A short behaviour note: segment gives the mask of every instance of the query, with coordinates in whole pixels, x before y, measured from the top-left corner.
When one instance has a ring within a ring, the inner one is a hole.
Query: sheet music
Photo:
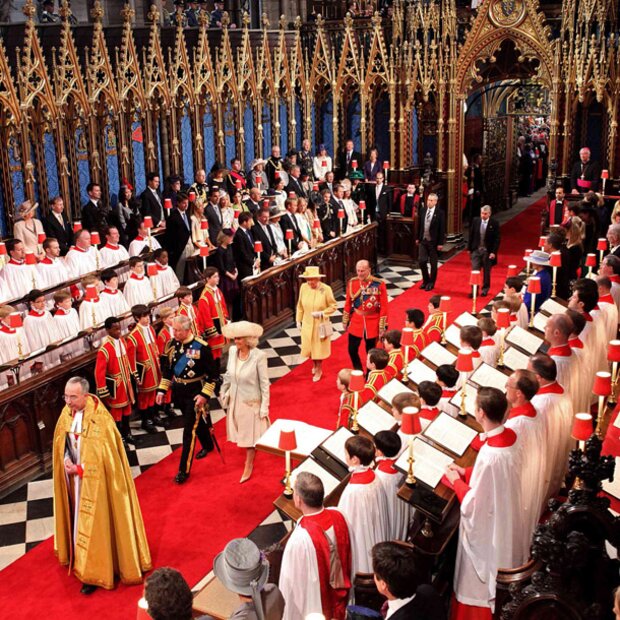
[[[470,381],[481,387],[494,387],[502,391],[505,391],[505,385],[508,379],[507,375],[493,367],[483,362],[470,376]]]
[[[541,305],[540,309],[551,315],[554,314],[562,314],[566,313],[567,307],[551,298],[549,298]]]
[[[279,439],[281,430],[295,430],[297,447],[293,452],[298,455],[310,455],[332,432],[330,430],[310,425],[302,421],[282,419],[277,419],[273,423],[259,439],[256,445],[278,450]]]
[[[443,412],[431,422],[424,432],[423,435],[438,443],[458,456],[462,456],[465,452],[477,434],[477,432],[462,422],[451,417],[448,413]]]
[[[460,331],[460,327],[453,323],[446,330],[445,335],[446,341],[456,347],[457,349],[461,347]]]
[[[397,423],[393,416],[374,401],[370,401],[358,410],[357,418],[358,424],[366,431],[373,436],[380,431],[385,430],[393,430]]]
[[[514,347],[510,347],[504,351],[504,364],[508,369],[513,370],[524,369],[528,367],[529,357]]]
[[[314,474],[322,480],[324,488],[324,493],[326,497],[331,494],[340,483],[340,480],[333,475],[312,458],[308,458],[291,472],[291,484],[293,484],[297,475],[302,472],[308,472]]]
[[[404,393],[413,393],[413,390],[407,387],[398,380],[399,379],[394,378],[381,388],[378,393],[378,396],[389,404],[391,405],[393,399],[397,394]]]
[[[409,379],[413,381],[417,386],[423,381],[429,381],[434,382],[437,380],[437,376],[434,370],[433,370],[418,358],[416,358],[408,365],[407,370]]]
[[[443,364],[454,364],[456,357],[440,344],[436,342],[432,342],[421,352],[421,356],[436,366],[439,366]]]
[[[413,443],[413,455],[414,459],[413,468],[414,476],[435,490],[445,472],[446,467],[454,462],[452,458],[419,438],[416,438]],[[397,468],[406,473],[408,472],[409,444],[395,463]]]
[[[346,427],[341,427],[320,444],[322,448],[339,461],[343,466],[347,467],[346,457],[344,444],[348,438],[354,436]]]
[[[529,354],[533,356],[543,344],[544,340],[517,325],[516,324],[506,337],[507,342],[519,347]]]
[[[467,414],[475,417],[477,390],[474,386],[467,385],[466,389],[465,400],[465,409]],[[455,406],[460,410],[462,398],[462,388],[454,395],[449,403]]]
[[[620,470],[620,457],[615,457],[615,468],[616,466],[613,483],[607,480],[602,482],[603,491],[609,494],[618,499],[620,499],[620,475],[616,475]]]
[[[544,333],[545,328],[549,317],[541,312],[539,312],[534,316],[533,327],[539,331]]]
[[[464,312],[455,319],[454,323],[461,327],[470,325],[477,326],[477,319],[472,314],[468,312]]]

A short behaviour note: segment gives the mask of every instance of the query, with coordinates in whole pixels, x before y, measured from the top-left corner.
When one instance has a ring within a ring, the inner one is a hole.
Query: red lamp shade
[[[551,267],[560,267],[562,266],[561,257],[561,252],[557,251],[555,251],[550,254],[550,261],[549,263]]]
[[[322,160],[321,165],[323,167],[327,167],[327,162],[326,160]]]
[[[91,233],[91,244],[94,245],[99,245],[101,242],[100,236],[99,232],[95,231],[94,231],[92,232]]]
[[[312,228],[316,229],[320,229],[320,222],[318,219],[314,219],[312,223]]]
[[[359,370],[352,370],[349,385],[349,390],[353,392],[361,392],[364,388],[365,384],[365,380],[363,372]]]
[[[338,219],[344,219],[345,215],[345,213],[344,209],[340,209],[342,208],[338,209],[337,216]]]
[[[605,180],[609,179],[609,171],[606,169],[605,169],[601,171],[601,179],[605,179]]]
[[[411,328],[403,328],[401,335],[401,346],[413,346],[414,342],[414,330]]]
[[[518,276],[519,272],[518,266],[516,265],[509,265],[507,271],[506,278],[511,277]]]
[[[254,252],[257,253],[261,253],[263,250],[262,242],[260,241],[255,241],[254,244]]]
[[[35,256],[33,252],[26,252],[25,255],[25,263],[28,265],[36,265],[37,261]]]
[[[293,230],[291,229],[286,229],[285,234],[285,239],[288,240],[292,240],[294,236],[293,234]]]
[[[238,179],[235,183],[236,190],[237,189],[242,189],[242,182],[239,180]]]
[[[545,246],[547,239],[547,237],[545,236],[541,236],[539,239],[538,246],[542,248],[543,247]]]
[[[168,210],[171,210],[172,208],[172,202],[171,198],[165,198],[164,201],[164,208]]]
[[[80,221],[75,221],[73,224],[73,232],[75,233],[80,231],[81,229],[82,231],[82,225]]]
[[[497,310],[496,321],[496,325],[498,329],[506,329],[510,327],[510,309],[506,308],[502,308]]]
[[[38,238],[38,244],[43,244],[46,239],[46,234],[44,233],[38,233],[37,240]]]
[[[451,299],[449,296],[442,296],[441,298],[440,296],[440,301],[439,310],[444,313],[445,313],[449,312]]]
[[[459,349],[457,358],[456,363],[456,371],[468,373],[473,371],[473,353],[471,349]]]
[[[357,160],[352,160],[351,163],[352,168],[355,170],[358,168],[358,164]]]
[[[540,294],[542,289],[541,290],[541,285],[540,278],[536,276],[533,276],[528,279],[528,284],[527,291],[531,294]]]
[[[147,274],[149,277],[156,276],[157,274],[157,265],[154,263],[148,263],[147,266]]]
[[[389,161],[383,161],[383,168],[384,170],[389,169],[390,166]]]
[[[201,220],[200,225],[201,230],[208,230],[209,226],[208,222],[205,218],[204,220]]]
[[[607,359],[611,362],[620,362],[620,340],[611,340],[608,345]]]
[[[287,451],[294,451],[297,447],[295,429],[289,430],[281,430],[279,438],[278,446],[280,450]]]
[[[269,204],[270,204],[268,199],[264,199],[262,204],[263,206],[263,208],[269,208]]]
[[[239,219],[238,218],[241,213],[241,210],[237,207],[236,207],[233,214],[235,219]]]
[[[274,176],[275,180],[279,180],[280,179],[280,175],[279,171],[276,170],[274,174]]]
[[[313,182],[313,191],[317,192],[319,189],[319,184],[315,182],[314,184]]]
[[[402,415],[401,430],[403,434],[414,435],[421,433],[421,425],[419,417],[419,410],[415,407],[404,407]]]
[[[288,191],[288,198],[295,198],[296,196],[295,192],[294,191],[290,191],[289,193]]]
[[[255,175],[255,182],[257,186],[260,186],[262,182],[262,177],[260,174],[256,174],[258,175]]]
[[[531,249],[526,249],[524,255],[526,257],[528,257],[532,254],[533,250]]]
[[[597,251],[606,251],[608,247],[607,244],[607,239],[605,238],[599,238],[597,244]]]
[[[189,200],[190,202],[194,202],[196,198],[196,194],[194,191],[190,191],[188,195]]]
[[[470,274],[470,280],[469,284],[472,286],[481,286],[482,284],[482,276],[481,272],[477,270],[473,270]]]
[[[21,313],[17,312],[12,312],[14,313],[9,314],[7,318],[9,327],[16,329],[23,327],[23,321]]]
[[[7,255],[7,253],[6,246],[4,242],[0,242],[0,255]]]
[[[143,222],[144,227],[148,229],[154,228],[153,227],[153,221],[151,216],[145,216]]]
[[[593,432],[592,417],[589,413],[577,413],[574,418],[572,430],[571,434],[573,438],[579,441],[587,441]]]
[[[588,267],[595,267],[597,264],[596,255],[593,253],[588,253],[586,257],[586,260],[585,265]]]
[[[209,253],[209,246],[202,244],[199,249],[200,251],[200,256],[203,257],[208,257]]]
[[[87,285],[89,286],[86,286],[84,298],[86,300],[91,301],[97,298],[98,296],[97,290],[96,286],[92,285]]]
[[[366,209],[366,204],[364,200],[361,200],[359,203],[359,207],[362,211]]]
[[[612,390],[611,373],[602,371],[596,373],[592,390],[593,394],[600,396],[606,397],[611,395]]]

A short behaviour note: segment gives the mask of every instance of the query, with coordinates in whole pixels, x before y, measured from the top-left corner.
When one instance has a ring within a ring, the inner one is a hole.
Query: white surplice
[[[564,387],[570,398],[574,406],[576,412],[584,412],[589,411],[592,383],[592,378],[587,368],[582,368],[581,360],[577,356],[567,344],[557,347],[551,347],[547,353],[556,362],[557,376],[557,382]]]
[[[612,296],[608,296],[600,297],[598,305],[600,314],[604,318],[606,326],[606,336],[607,342],[616,339],[618,331],[618,310]],[[595,317],[595,312],[593,312],[593,317]]]
[[[60,338],[63,339],[77,336],[80,330],[80,322],[78,314],[74,308],[70,308],[67,312],[63,309],[58,309],[53,317],[57,327]]]
[[[146,249],[147,252],[156,250],[161,248],[161,245],[156,238],[152,236],[151,239],[150,246],[148,237],[137,236],[129,245],[129,249],[128,252],[130,257],[137,256],[139,255]]]
[[[110,289],[106,287],[100,294],[100,301],[106,306],[105,315],[106,313],[106,318],[111,316],[118,317],[127,313],[130,311],[130,307],[121,291],[117,289]]]
[[[69,272],[63,260],[46,256],[36,267],[38,274],[38,282],[41,289],[45,290],[62,284],[68,281],[70,278]]]
[[[88,250],[84,250],[76,246],[72,246],[65,257],[65,263],[71,278],[75,279],[87,274],[98,270],[102,268],[102,262],[100,256],[99,251],[95,246],[91,246]]]
[[[129,259],[129,254],[127,250],[124,246],[107,243],[99,250],[101,259],[101,267],[102,269],[114,267],[120,263]]]
[[[123,290],[123,293],[130,308],[136,305],[141,304],[148,305],[154,301],[154,297],[151,283],[148,277],[144,276],[139,276],[132,272],[127,281]]]
[[[157,268],[157,274],[154,279],[155,279],[157,296],[159,298],[175,293],[180,286],[179,280],[173,269],[169,266],[165,266],[155,261]]]
[[[388,518],[389,540],[406,540],[410,523],[413,517],[414,511],[412,506],[403,500],[399,498],[397,494],[404,481],[404,475],[392,465],[397,459],[388,459],[384,457],[377,457],[377,467],[374,472],[382,485],[386,494],[388,509]]]
[[[607,352],[607,346],[608,342],[606,325],[605,321],[600,312],[595,310],[590,314],[584,313],[586,320],[586,324],[579,337],[583,341],[585,349],[589,352],[586,354],[594,360],[594,364],[593,373],[600,371],[608,371]],[[589,379],[593,382],[594,376]]]
[[[86,330],[101,325],[107,317],[107,305],[99,298],[95,301],[83,300],[80,305],[79,312],[80,330]]]
[[[62,339],[59,332],[56,324],[50,312],[46,311],[39,313],[31,310],[23,319],[24,329],[27,337],[30,350],[34,351],[45,348],[49,345]],[[56,350],[48,353],[39,359],[48,368],[58,361],[60,353]]]
[[[35,265],[28,265],[24,262],[19,262],[12,259],[4,265],[0,275],[0,286],[2,298],[6,301],[11,301],[23,298],[28,295],[31,290],[40,288],[39,276]]]

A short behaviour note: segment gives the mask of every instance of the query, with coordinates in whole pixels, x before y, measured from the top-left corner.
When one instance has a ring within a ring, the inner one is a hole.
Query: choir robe
[[[388,507],[388,527],[389,529],[388,540],[406,540],[410,522],[413,518],[414,510],[408,503],[400,499],[397,494],[403,483],[403,474],[393,466],[397,458],[376,457],[377,465],[375,472],[385,491]]]
[[[323,508],[317,512],[300,518],[285,546],[280,573],[279,588],[286,602],[283,620],[298,620],[312,613],[323,614],[326,618],[344,620],[352,575],[351,542],[347,523],[342,513],[333,508]],[[331,574],[330,567],[339,568]],[[338,580],[335,584],[333,578]]]
[[[157,296],[159,298],[175,293],[180,286],[179,280],[173,269],[169,266],[165,266],[155,261],[157,269],[157,275],[154,277],[156,286]]]
[[[437,406],[433,407],[423,404],[425,405],[421,405],[419,415],[422,431],[424,431],[428,425],[440,414],[440,410]]]
[[[620,314],[620,276],[613,275],[610,278],[612,282],[611,295]]]
[[[146,248],[146,252],[154,251],[161,248],[161,245],[155,237],[151,237],[151,242],[149,247],[149,241],[148,237],[143,237],[139,235],[129,244],[128,253],[130,257],[137,256],[143,253]]]
[[[353,575],[359,572],[372,573],[371,549],[377,543],[389,540],[388,513],[388,503],[384,489],[373,470],[367,467],[361,466],[354,469],[350,479],[342,494],[337,507],[343,514],[347,522],[351,536]]]
[[[115,267],[120,263],[129,259],[129,254],[125,247],[121,245],[118,245],[107,243],[99,250],[101,259],[101,267],[102,269]]]
[[[368,402],[376,398],[378,393],[381,389],[389,380],[386,370],[374,370],[370,371],[364,388],[360,394],[358,406],[361,407]]]
[[[87,330],[100,325],[104,322],[108,315],[106,314],[108,308],[107,304],[103,303],[100,297],[98,297],[93,300],[82,300],[79,309],[79,314],[80,330]]]
[[[521,518],[525,531],[525,537],[523,553],[527,557],[534,530],[539,520],[546,498],[546,493],[550,483],[547,477],[548,469],[547,464],[549,449],[546,439],[548,434],[546,420],[530,402],[525,405],[511,408],[505,424],[506,428],[514,430],[517,435],[523,454],[523,458],[519,474],[521,485],[521,497],[522,501]]]
[[[127,339],[127,352],[132,368],[135,368],[138,376],[138,410],[144,410],[155,405],[156,390],[160,383],[162,378],[160,366],[159,353],[156,340],[156,335],[152,326],[146,326],[137,325],[130,333]]]
[[[224,297],[219,288],[212,289],[209,285],[205,285],[198,303],[196,322],[199,333],[208,343],[212,351],[213,358],[217,359],[221,357],[223,348],[226,341],[222,333],[222,328],[229,320],[228,313]]]
[[[599,303],[598,301],[599,310],[605,315],[608,322],[608,340],[616,339],[618,331],[618,326],[619,312],[612,294],[599,296]]]
[[[186,316],[190,318],[191,324],[191,329],[194,336],[199,336],[200,334],[198,330],[197,322],[196,313],[195,309],[193,305],[186,305],[180,302],[178,312],[179,316]]]
[[[402,373],[405,361],[404,357],[404,353],[402,349],[394,349],[389,354],[389,360],[388,365],[385,370],[389,381],[395,377],[400,380],[402,379]],[[412,352],[410,349],[408,357],[411,357]]]
[[[168,341],[173,338],[172,327],[164,325],[157,335],[157,346],[160,357],[160,361],[164,351],[165,347]],[[172,387],[169,387],[165,394],[164,399],[164,404],[170,404],[172,400]]]
[[[54,318],[60,338],[63,339],[77,336],[80,330],[80,320],[77,311],[73,308],[71,308],[67,311],[62,308],[58,308],[54,314]]]
[[[130,308],[123,294],[120,290],[106,287],[101,291],[100,296],[101,302],[107,306],[106,313],[107,317],[113,316],[115,317],[119,317],[130,312]]]
[[[49,345],[62,339],[60,335],[56,324],[50,312],[44,311],[40,313],[32,310],[24,317],[23,323],[30,351],[34,352],[41,349],[45,349]],[[54,365],[59,360],[59,351],[52,351],[37,359],[44,364],[46,369]]]
[[[607,345],[608,343],[606,325],[604,320],[599,311],[594,310],[592,314],[583,312],[586,324],[580,336],[588,353],[588,357],[594,360],[594,364],[593,373],[599,371],[608,371],[607,352]],[[589,378],[593,382],[593,376]]]
[[[442,391],[442,395],[438,405],[439,410],[448,413],[450,416],[456,418],[460,412],[460,408],[450,403],[450,401],[458,391],[458,388],[454,387],[454,388],[443,387]]]
[[[520,474],[521,470],[522,453],[515,431],[501,426],[483,435],[484,441],[474,466],[466,471],[465,479],[455,481],[454,488],[461,504],[461,513],[454,583],[455,596],[459,607],[469,606],[482,607],[493,611],[495,607],[496,577],[499,568],[512,568],[522,565],[526,559],[523,552],[526,545],[521,515],[522,511]],[[468,618],[484,617],[482,613],[467,613],[465,607],[457,617]]]
[[[29,294],[31,290],[40,288],[39,277],[38,272],[35,265],[28,265],[23,261],[19,262],[11,258],[4,266],[0,274],[0,288],[3,299],[8,302],[22,298]]]
[[[585,412],[589,411],[591,403],[595,402],[596,398],[591,392],[591,386],[595,371],[596,373],[594,356],[588,354],[584,348],[584,344],[580,337],[574,337],[568,339],[568,344],[571,349],[572,355],[577,359],[581,371],[579,379],[581,383],[580,386],[580,392],[581,398],[574,402],[575,412]]]
[[[131,273],[131,274],[127,281],[123,290],[123,293],[130,308],[136,305],[141,304],[148,305],[154,301],[155,301],[151,284],[149,278],[145,276],[139,276],[135,273]]]
[[[421,328],[426,336],[427,344],[434,342],[441,342],[443,331],[443,313],[438,311],[428,316],[422,328]]]
[[[131,415],[132,405],[135,399],[131,378],[135,368],[132,369],[127,353],[124,338],[116,339],[107,336],[102,343],[97,353],[94,373],[97,395],[103,402],[116,422],[120,422],[122,417]],[[110,392],[107,380],[115,382],[115,392]]]
[[[95,246],[91,246],[87,251],[76,246],[72,246],[65,256],[65,262],[69,275],[73,279],[77,279],[87,274],[98,270],[102,268],[102,263],[99,251]]]
[[[523,329],[527,329],[529,324],[529,313],[528,309],[524,303],[522,303],[519,308],[517,315],[517,325],[523,328]]]
[[[591,397],[592,377],[586,370],[582,368],[581,360],[575,355],[568,344],[549,348],[547,352],[550,357],[555,361],[557,372],[557,381],[560,385],[564,386],[573,404],[575,412],[584,411],[589,411],[590,401]]]
[[[409,354],[409,361],[411,361],[419,356],[421,352],[430,342],[429,338],[424,330],[424,327],[413,330],[413,345],[412,350]]]
[[[30,349],[28,338],[23,327],[14,329],[9,327],[3,323],[0,323],[0,364],[4,364],[11,361],[16,360],[20,357],[20,348],[21,350],[21,357],[25,357],[29,355]]]
[[[482,340],[479,350],[480,355],[483,362],[493,367],[496,367],[499,357],[499,346],[493,338],[487,337]]]
[[[548,458],[549,484],[546,495],[547,498],[556,496],[560,489],[567,470],[569,453],[574,443],[571,436],[573,417],[573,407],[570,399],[560,384],[555,381],[540,387],[537,393],[531,400],[532,404],[542,417],[546,419],[547,437],[546,442]]]
[[[38,274],[37,282],[41,289],[45,290],[62,284],[70,280],[69,272],[64,261],[58,258],[51,258],[46,256],[36,267]]]

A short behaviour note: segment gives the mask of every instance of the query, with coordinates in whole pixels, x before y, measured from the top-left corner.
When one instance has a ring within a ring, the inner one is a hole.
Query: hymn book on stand
[[[444,364],[454,364],[456,357],[440,344],[436,342],[432,342],[421,352],[421,356],[437,367]]]
[[[373,401],[370,401],[358,410],[357,419],[359,426],[373,436],[379,432],[385,430],[393,430],[397,426],[397,422],[391,414],[383,409],[383,408]]]
[[[420,481],[435,489],[441,480],[447,466],[454,462],[452,458],[429,444],[419,437],[413,440],[413,450],[414,462],[413,469],[415,478]],[[408,462],[409,454],[408,446],[396,462],[394,467],[407,474],[409,466]]]
[[[439,416],[429,424],[423,433],[424,436],[442,446],[459,457],[463,455],[477,434],[476,430],[468,426],[462,422],[453,418],[445,412],[441,412]]]

